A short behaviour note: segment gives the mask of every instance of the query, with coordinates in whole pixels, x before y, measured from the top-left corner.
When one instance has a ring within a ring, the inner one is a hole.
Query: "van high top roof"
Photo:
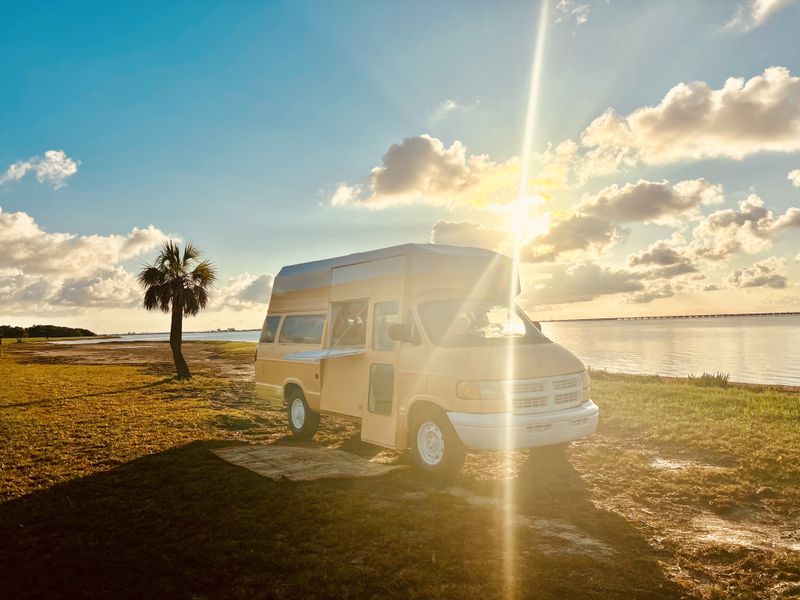
[[[375,269],[361,269],[367,278],[390,277],[403,277],[406,283],[406,294],[417,296],[440,292],[469,293],[478,285],[488,293],[497,288],[507,299],[513,261],[507,256],[488,250],[480,248],[434,244],[404,244],[391,247],[283,267],[275,278],[269,312],[326,309],[330,300],[330,289],[332,282],[332,271],[339,268],[375,262]],[[396,257],[404,257],[394,261],[386,260]],[[397,270],[399,265],[403,265],[402,270]]]

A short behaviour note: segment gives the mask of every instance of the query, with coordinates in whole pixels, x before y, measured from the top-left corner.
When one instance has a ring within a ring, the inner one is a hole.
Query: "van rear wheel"
[[[466,449],[443,411],[435,409],[427,409],[416,415],[413,420],[409,431],[411,451],[414,462],[418,468],[425,472],[440,475],[453,475],[461,469],[466,456]]]
[[[287,414],[289,423],[293,436],[299,440],[311,440],[319,428],[319,414],[312,411],[309,407],[302,392],[296,388],[289,394],[288,399]]]

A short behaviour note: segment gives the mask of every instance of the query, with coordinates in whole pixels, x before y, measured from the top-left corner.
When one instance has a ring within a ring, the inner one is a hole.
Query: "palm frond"
[[[183,257],[181,263],[184,269],[184,270],[188,270],[191,261],[198,261],[202,253],[200,248],[188,241],[184,248]]]
[[[204,288],[210,288],[215,282],[217,278],[217,274],[216,269],[212,263],[207,259],[196,265],[196,266],[190,274],[190,276],[194,285]]]

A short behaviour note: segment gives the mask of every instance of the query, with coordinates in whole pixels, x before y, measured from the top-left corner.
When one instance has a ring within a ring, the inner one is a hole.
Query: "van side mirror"
[[[413,334],[411,325],[406,323],[400,323],[398,324],[394,324],[389,327],[388,335],[391,340],[402,342],[419,343],[418,337]]]

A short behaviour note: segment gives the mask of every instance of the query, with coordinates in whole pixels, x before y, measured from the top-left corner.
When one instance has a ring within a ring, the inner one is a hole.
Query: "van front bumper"
[[[599,419],[599,407],[590,399],[575,408],[549,412],[522,414],[496,413],[484,414],[451,412],[447,414],[459,437],[466,447],[473,450],[511,450],[544,446],[563,443],[589,436],[596,430]]]

